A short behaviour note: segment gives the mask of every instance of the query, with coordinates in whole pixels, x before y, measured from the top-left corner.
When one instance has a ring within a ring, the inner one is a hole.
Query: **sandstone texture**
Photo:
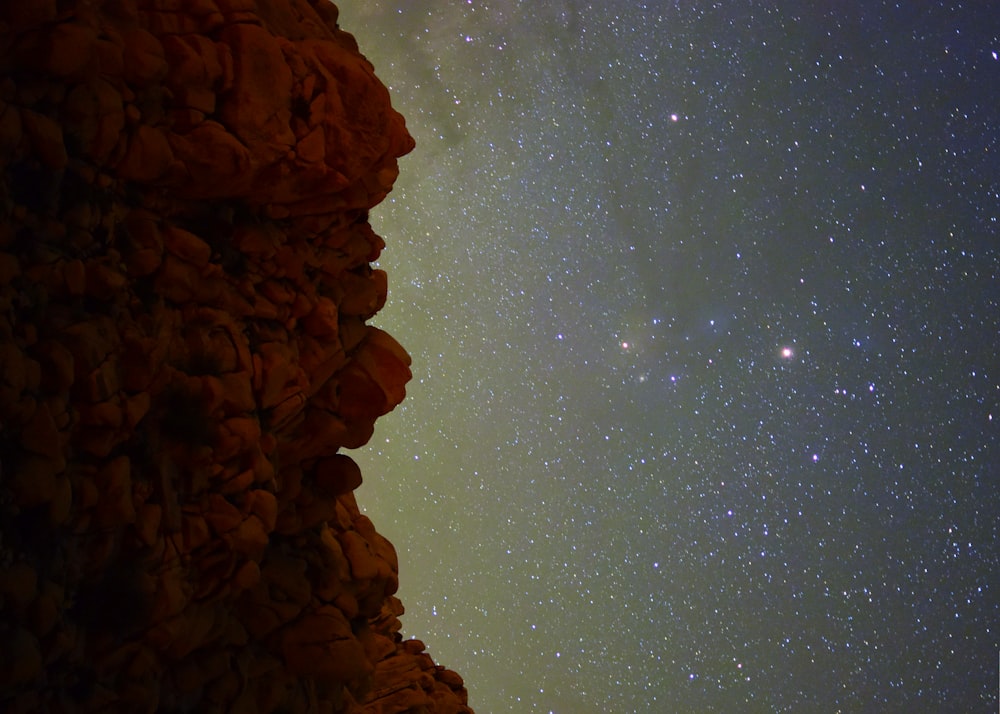
[[[387,276],[370,265],[384,246],[367,222],[368,210],[384,199],[397,175],[397,159],[413,148],[412,138],[351,36],[337,27],[337,7],[323,0],[0,0],[0,616],[0,712],[470,712],[462,679],[432,661],[419,641],[400,638],[397,553],[359,510],[353,495],[362,473],[342,449],[365,445],[377,419],[402,401],[411,359],[394,339],[366,322],[386,301]]]

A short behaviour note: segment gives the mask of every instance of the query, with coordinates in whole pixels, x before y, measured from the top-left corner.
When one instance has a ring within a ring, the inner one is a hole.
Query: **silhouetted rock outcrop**
[[[386,275],[369,267],[384,245],[367,223],[367,211],[385,198],[397,175],[397,158],[414,147],[404,124],[352,38],[337,27],[337,8],[323,0],[0,0],[0,479],[0,710],[7,712],[468,712],[462,678],[432,663],[419,641],[401,639],[396,553],[358,508],[352,492],[362,481],[358,466],[339,450],[366,444],[376,419],[400,403],[409,377],[409,356],[389,335],[365,323],[386,302]]]

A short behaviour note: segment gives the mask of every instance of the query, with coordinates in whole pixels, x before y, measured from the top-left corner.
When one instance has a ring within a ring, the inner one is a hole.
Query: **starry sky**
[[[379,422],[369,446],[351,453],[366,474],[357,500],[400,553],[404,635],[422,638],[436,661],[462,673],[478,712],[988,712],[998,706],[1000,450],[1000,59],[1000,23],[986,2],[572,2],[568,0],[342,1],[340,21],[372,61],[417,141],[391,196],[371,216],[388,245],[378,264],[390,275],[389,305],[374,319],[412,353],[414,375],[405,403]]]

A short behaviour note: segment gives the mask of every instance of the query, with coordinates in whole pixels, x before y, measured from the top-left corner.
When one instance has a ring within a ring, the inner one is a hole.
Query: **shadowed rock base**
[[[322,0],[0,0],[0,673],[0,711],[9,712],[470,712],[461,677],[433,663],[418,640],[401,640],[396,553],[356,506],[359,467],[339,450],[367,443],[375,420],[401,402],[410,375],[408,354],[390,336],[365,323],[386,302],[386,275],[370,266],[384,245],[367,223],[367,211],[385,198],[413,141],[352,37],[337,28],[337,7]]]

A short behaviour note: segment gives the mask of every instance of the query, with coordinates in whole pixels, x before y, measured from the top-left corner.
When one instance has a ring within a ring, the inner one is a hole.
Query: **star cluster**
[[[464,674],[472,706],[482,712],[975,711],[996,710],[1000,484],[1000,365],[995,354],[1000,328],[1000,145],[1000,38],[990,9],[959,3],[852,3],[810,8],[798,4],[466,1],[340,3],[342,26],[356,36],[418,142],[393,192],[371,217],[388,244],[379,264],[390,274],[389,304],[377,318],[415,357],[409,396],[355,456],[367,477],[358,500],[400,553],[404,633],[425,640],[436,660]]]

